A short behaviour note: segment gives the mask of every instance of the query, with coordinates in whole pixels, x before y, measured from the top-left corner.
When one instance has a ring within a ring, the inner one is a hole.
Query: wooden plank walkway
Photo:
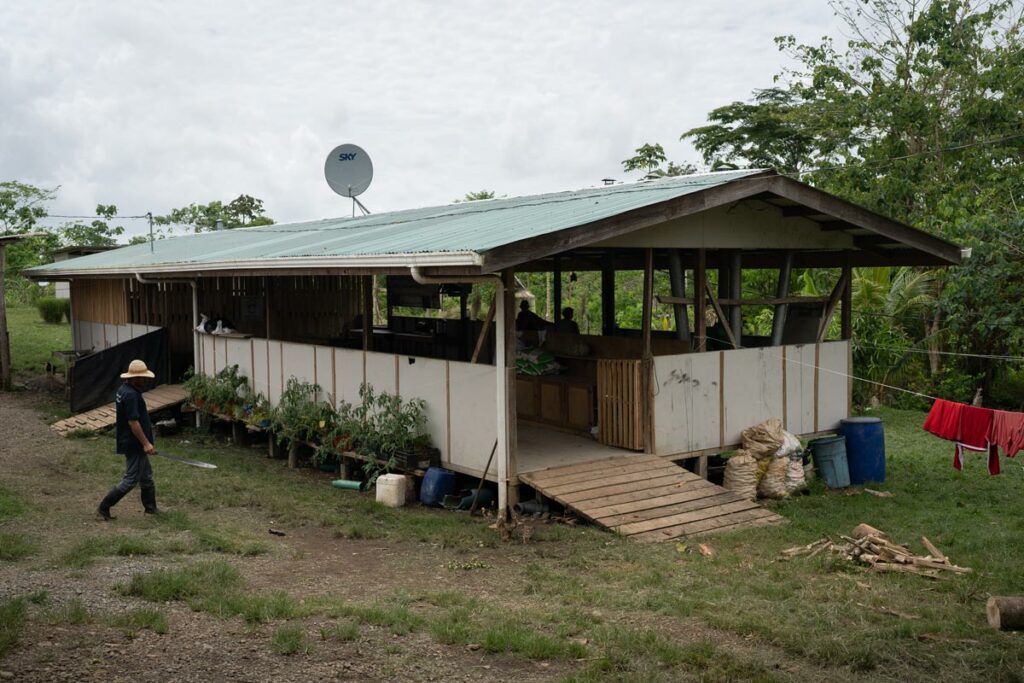
[[[80,430],[96,431],[114,425],[116,421],[116,413],[115,402],[103,406],[54,423],[51,428],[63,437],[69,433]],[[181,383],[171,385],[162,385],[148,391],[144,395],[148,410],[152,413],[183,403],[187,397],[186,391]]]
[[[642,542],[654,542],[750,527],[782,523],[782,517],[665,459],[650,455],[635,455],[523,473],[518,478],[542,494],[577,512],[590,521]]]

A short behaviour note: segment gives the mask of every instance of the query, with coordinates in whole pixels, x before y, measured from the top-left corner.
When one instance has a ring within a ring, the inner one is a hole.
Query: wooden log
[[[247,432],[245,423],[238,421],[234,421],[231,423],[232,427],[232,440],[235,445],[243,446],[246,445],[247,437]]]
[[[1024,597],[994,596],[987,601],[986,610],[988,622],[991,627],[1000,630],[1024,630]]]
[[[931,556],[935,560],[939,562],[948,562],[947,558],[928,538],[921,536],[922,544],[923,544]]]
[[[298,459],[298,450],[300,446],[299,442],[296,439],[290,442],[288,453],[288,468],[293,469],[297,467]]]
[[[865,523],[861,523],[854,529],[852,534],[854,538],[861,539],[869,536],[873,536],[880,539],[888,541],[889,540],[889,536],[883,532]]]

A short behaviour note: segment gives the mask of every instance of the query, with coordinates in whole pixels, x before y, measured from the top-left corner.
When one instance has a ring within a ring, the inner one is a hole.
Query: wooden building
[[[781,418],[789,430],[804,436],[830,430],[851,411],[851,269],[860,266],[946,266],[960,262],[960,247],[792,180],[766,171],[729,171],[519,198],[491,200],[333,220],[197,234],[87,256],[34,269],[33,278],[70,281],[76,350],[101,349],[160,326],[170,330],[172,366],[176,374],[193,365],[206,374],[236,363],[257,390],[276,402],[291,376],[319,383],[325,400],[357,402],[360,384],[426,400],[430,434],[448,468],[480,477],[497,440],[496,464],[486,475],[498,484],[501,509],[516,501],[519,482],[540,482],[539,472],[574,463],[620,462],[617,457],[638,451],[672,461],[690,460],[703,473],[707,455],[735,447],[743,429],[771,417]],[[559,311],[564,273],[600,272],[604,329],[594,335],[516,330],[515,273],[553,272],[555,311]],[[643,329],[626,331],[614,325],[616,273],[642,271]],[[834,285],[826,297],[798,297],[788,291],[793,269],[830,268]],[[558,359],[560,373],[535,376],[515,373],[522,346],[541,346]],[[779,282],[774,297],[743,298],[743,270],[770,269]],[[429,306],[441,293],[461,299],[457,319],[393,314],[402,307]],[[466,312],[469,287],[483,285],[495,291],[493,317],[480,322]],[[194,332],[200,312],[228,318],[244,336],[224,337]],[[773,307],[772,334],[744,335],[743,315],[753,307]],[[373,326],[372,277],[390,293],[386,322]],[[675,321],[670,330],[651,330],[653,307],[668,306]],[[669,272],[665,292],[654,286],[657,271]]]

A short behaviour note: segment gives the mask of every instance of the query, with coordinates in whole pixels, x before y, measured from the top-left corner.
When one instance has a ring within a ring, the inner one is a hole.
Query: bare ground
[[[31,616],[18,645],[0,664],[0,677],[28,681],[310,681],[314,680],[507,681],[557,680],[582,668],[586,662],[533,660],[511,655],[485,653],[481,648],[437,644],[426,631],[394,636],[386,628],[364,625],[359,638],[351,642],[319,641],[319,625],[329,620],[313,617],[303,620],[315,648],[309,654],[276,655],[269,644],[275,623],[249,627],[239,618],[225,620],[192,610],[180,602],[160,606],[169,616],[169,632],[161,636],[146,629],[130,635],[97,619],[85,624],[48,623],[44,610],[78,601],[95,614],[112,614],[153,604],[120,595],[113,588],[135,573],[182,562],[178,556],[156,556],[101,559],[85,570],[55,566],[55,555],[84,534],[117,533],[119,527],[142,514],[135,494],[124,500],[116,510],[120,520],[107,524],[95,520],[94,508],[106,489],[61,467],[63,454],[83,447],[80,441],[57,438],[48,428],[33,394],[0,394],[0,481],[30,500],[34,510],[13,524],[18,531],[29,530],[43,550],[28,560],[0,563],[0,599],[47,590],[48,606],[31,606]],[[500,569],[526,560],[506,547],[482,548],[473,557],[481,566],[473,571],[452,571],[446,564],[466,556],[434,545],[335,538],[326,528],[289,528],[285,537],[267,536],[272,552],[254,557],[231,557],[252,589],[283,588],[298,599],[327,594],[362,600],[396,593],[453,590],[514,608],[543,604],[544,596],[530,595],[524,571],[504,572]],[[769,645],[713,629],[696,620],[604,613],[599,616],[609,622],[653,628],[677,642],[713,641],[743,659],[759,663],[781,680],[842,680],[856,677],[846,668],[821,667]],[[276,522],[255,509],[224,512],[259,535]]]

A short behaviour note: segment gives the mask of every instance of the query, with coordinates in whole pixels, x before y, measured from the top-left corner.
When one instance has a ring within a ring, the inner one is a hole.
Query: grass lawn
[[[43,374],[47,362],[51,361],[51,352],[57,350],[69,350],[71,346],[71,332],[69,323],[52,324],[43,322],[38,310],[33,306],[16,305],[8,306],[6,311],[11,342],[11,355],[13,372],[16,379],[22,380]]]
[[[154,519],[136,515],[72,536],[58,532],[79,519],[121,472],[110,435],[40,444],[62,476],[86,494],[53,507],[36,498],[38,489],[60,484],[41,470],[39,485],[13,490],[0,472],[0,531],[11,535],[0,563],[64,572],[69,581],[128,556],[158,564],[100,589],[136,601],[133,613],[116,618],[88,613],[78,604],[37,612],[29,592],[0,602],[0,655],[19,646],[18,633],[39,618],[65,624],[114,623],[127,630],[175,631],[162,610],[178,605],[206,618],[266,627],[265,649],[291,661],[324,659],[349,643],[363,651],[416,657],[415,638],[424,638],[456,655],[470,648],[499,662],[553,662],[564,681],[788,680],[833,679],[952,681],[1024,681],[1024,637],[988,629],[983,611],[988,596],[1024,594],[1024,458],[1005,460],[1002,476],[988,476],[983,456],[972,456],[963,473],[951,468],[952,446],[921,431],[922,413],[882,409],[887,441],[888,481],[875,487],[895,494],[887,498],[827,491],[818,483],[812,494],[773,505],[790,523],[701,539],[714,549],[710,557],[676,544],[639,545],[595,528],[542,524],[527,543],[502,543],[486,521],[460,514],[414,507],[396,510],[378,506],[369,494],[332,489],[327,475],[311,470],[291,470],[257,450],[233,446],[217,435],[190,431],[160,441],[169,451],[217,464],[218,470],[200,470],[154,459],[160,502],[175,511]],[[828,535],[835,539],[865,521],[922,553],[922,534],[970,573],[935,581],[917,576],[873,573],[832,556],[781,560],[780,550]],[[336,557],[342,564],[367,547],[388,557],[382,569],[351,577],[357,589],[341,595],[331,583],[303,584],[303,575],[327,579],[322,564],[304,565],[300,548],[283,557],[265,534],[270,524],[289,530],[283,544],[302,536],[314,538],[320,563]],[[42,335],[50,331],[33,311],[17,311],[12,334],[21,370],[44,358]],[[257,586],[253,579],[276,569],[281,576]]]

